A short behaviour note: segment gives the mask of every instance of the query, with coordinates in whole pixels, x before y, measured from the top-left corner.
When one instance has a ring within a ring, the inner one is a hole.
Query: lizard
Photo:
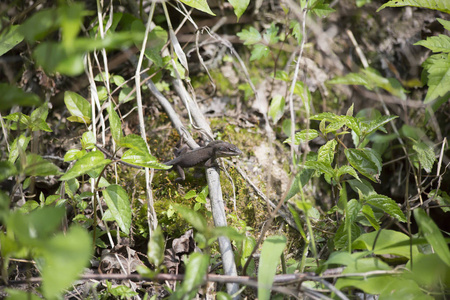
[[[216,158],[225,157],[237,156],[242,154],[242,151],[238,149],[238,147],[232,144],[222,141],[219,140],[211,142],[206,146],[182,152],[179,156],[174,159],[164,163],[165,164],[172,167],[172,169],[176,170],[180,176],[176,181],[185,181],[185,175],[184,168],[189,168],[202,165],[208,168],[211,167],[217,166]]]
[[[238,147],[232,144],[219,140],[208,143],[208,145],[191,150],[185,150],[181,149],[178,156],[174,159],[163,163],[172,167],[169,171],[173,169],[177,171],[180,176],[176,181],[185,181],[185,175],[184,168],[189,168],[202,165],[209,167],[217,166],[216,158],[225,157],[237,156],[242,154],[242,151],[238,149]],[[99,145],[95,146],[108,157],[112,159],[113,155]],[[142,169],[143,167],[131,164],[121,161],[118,162],[131,167]]]

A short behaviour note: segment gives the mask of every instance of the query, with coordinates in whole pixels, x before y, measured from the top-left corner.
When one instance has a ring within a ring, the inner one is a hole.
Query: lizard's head
[[[242,152],[239,148],[232,144],[226,142],[220,141],[215,141],[211,143],[207,146],[211,146],[214,148],[214,152],[216,157],[226,157],[237,156],[242,154]]]

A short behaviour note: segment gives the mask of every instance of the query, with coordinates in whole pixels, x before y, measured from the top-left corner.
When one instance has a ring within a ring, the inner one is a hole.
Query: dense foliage
[[[319,298],[346,299],[378,295],[380,299],[440,299],[450,294],[450,258],[448,226],[450,179],[447,173],[448,159],[450,68],[450,6],[444,1],[390,1],[382,5],[369,0],[332,3],[323,0],[269,1],[228,0],[215,6],[205,0],[96,2],[60,1],[56,4],[23,0],[0,3],[0,106],[2,133],[0,143],[0,230],[1,274],[0,295],[9,299],[110,298],[157,299],[230,298]],[[193,148],[215,139],[229,140],[246,154],[206,170],[206,180],[188,172],[186,181],[181,183],[163,162],[172,159],[171,150],[179,139]],[[382,14],[401,14],[395,25],[389,24],[377,31],[369,30],[390,17]],[[417,22],[407,14],[413,14],[429,23]]]

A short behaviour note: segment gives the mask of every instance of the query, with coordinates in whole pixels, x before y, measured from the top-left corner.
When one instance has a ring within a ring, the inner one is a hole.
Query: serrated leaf
[[[372,194],[368,196],[363,198],[366,204],[369,204],[382,210],[393,217],[402,222],[406,222],[406,218],[405,216],[398,206],[396,202],[392,199],[386,196],[378,194]]]
[[[279,120],[280,120],[284,113],[285,104],[285,100],[283,96],[279,95],[277,95],[272,98],[269,109],[269,115],[272,119],[275,125]]]
[[[306,129],[296,133],[294,138],[295,140],[294,145],[299,145],[302,143],[307,142],[314,139],[319,135],[317,131],[317,130],[312,129],[306,130]],[[291,139],[289,138],[284,141],[286,143],[291,143]]]
[[[240,39],[244,41],[244,45],[252,45],[257,43],[261,41],[262,37],[258,30],[256,28],[252,27],[251,26],[248,30],[246,29],[245,29],[240,32],[236,34]]]
[[[204,12],[209,14],[213,16],[215,16],[215,15],[211,10],[206,0],[180,0],[180,2]]]
[[[321,146],[318,151],[318,157],[317,161],[321,162],[325,162],[326,164],[331,166],[331,165],[334,160],[335,153],[334,152],[337,145],[337,141],[335,139],[328,141],[326,144]]]
[[[381,163],[381,159],[378,154],[373,150],[368,148],[360,149],[355,149],[350,148],[343,150],[350,164],[359,172],[373,181],[378,183],[379,179],[378,178],[382,168]]]
[[[265,45],[261,44],[257,44],[256,45],[255,44],[251,53],[250,61],[258,60],[264,57],[267,57],[270,52],[270,48]]]
[[[442,24],[446,30],[450,31],[450,21],[445,20],[440,18],[437,18],[438,22]]]
[[[119,227],[122,231],[128,235],[130,232],[131,223],[132,215],[130,204],[127,192],[119,185],[109,185],[106,189],[102,191],[105,201],[112,216],[117,223]]]
[[[329,164],[325,162],[313,161],[306,161],[304,165],[306,167],[304,168],[313,169],[319,172],[320,173],[324,174],[333,178],[335,174],[334,170]]]
[[[352,176],[358,180],[360,181],[360,179],[355,170],[351,166],[345,165],[343,166],[342,166],[338,169],[336,177],[337,177],[338,180],[342,175],[347,174],[351,175]]]
[[[272,23],[269,28],[268,27],[263,35],[264,40],[266,41],[268,45],[271,45],[277,43],[279,40],[278,33],[278,29],[274,22]]]
[[[441,54],[439,55],[432,55],[424,62],[423,67],[427,70],[428,74],[428,85],[429,89],[425,98],[424,105],[430,102],[438,97],[442,97],[450,91],[450,54]]]
[[[382,116],[374,120],[373,120],[368,124],[364,124],[364,134],[367,135],[368,135],[374,132],[379,129],[385,124],[399,117],[397,116]]]
[[[450,14],[450,2],[449,2],[445,0],[391,0],[380,7],[377,11],[377,12],[387,7],[399,7],[410,6],[437,10]]]
[[[417,153],[419,161],[424,170],[429,174],[432,170],[433,165],[436,159],[435,156],[435,152],[434,154],[433,148],[422,142],[415,142],[413,146],[414,151]]]
[[[354,117],[350,115],[346,115],[348,116],[342,116],[342,120],[344,121],[346,126],[354,131],[354,133],[358,135],[359,138],[361,135],[361,121]]]
[[[250,0],[228,0],[229,3],[233,6],[234,12],[237,17],[237,21],[239,21],[239,19],[243,14],[247,8],[250,2]]]
[[[98,168],[102,168],[112,161],[108,159],[105,159],[103,154],[99,151],[92,151],[87,154],[78,160],[71,169],[66,172],[60,179],[62,181],[66,181],[73,178],[80,176]]]
[[[325,17],[334,12],[336,11],[328,5],[330,4],[328,4],[317,2],[320,3],[314,6],[313,5],[312,12],[315,14],[319,17],[321,18]]]
[[[450,37],[445,35],[439,34],[441,35],[428,37],[426,40],[421,40],[415,43],[414,45],[420,45],[429,49],[434,52],[440,52],[449,53],[450,51]]]

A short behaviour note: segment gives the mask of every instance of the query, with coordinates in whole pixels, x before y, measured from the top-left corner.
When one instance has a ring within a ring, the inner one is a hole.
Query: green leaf
[[[394,78],[385,78],[380,75],[375,69],[367,68],[362,70],[358,73],[351,73],[345,76],[341,77],[336,77],[329,81],[329,83],[334,84],[360,85],[364,85],[367,89],[372,90],[376,87],[382,88],[387,91],[393,95],[398,97],[403,100],[407,99],[406,98],[405,91],[401,85],[399,81]]]
[[[26,215],[17,211],[10,215],[7,221],[7,227],[14,235],[22,245],[29,247],[39,247],[44,246],[53,235],[60,224],[65,212],[64,208],[60,207],[46,207],[33,211]]]
[[[434,199],[438,202],[441,207],[440,208],[445,212],[449,212],[450,210],[450,197],[447,192],[440,190],[433,190],[431,191],[430,192],[429,197]],[[0,173],[1,175],[1,171],[0,169]],[[437,196],[436,194],[437,191]],[[0,180],[1,182],[1,178]]]
[[[370,179],[375,182],[379,182],[379,175],[381,171],[382,166],[381,165],[381,159],[376,152],[369,148],[359,149],[355,149],[349,148],[344,150],[345,155],[352,166],[359,172]]]
[[[319,17],[322,18],[327,16],[333,12],[335,12],[335,10],[328,5],[330,4],[322,3],[320,2],[322,1],[318,1],[318,4],[313,6],[311,11]]]
[[[255,44],[251,53],[250,61],[258,60],[264,57],[267,57],[270,52],[270,48],[262,44],[257,44],[256,45]]]
[[[45,247],[44,253],[45,263],[42,269],[42,274],[43,282],[42,287],[43,293],[47,299],[52,299],[61,295],[63,291],[71,285],[89,263],[92,253],[92,248],[91,237],[84,229],[76,227],[72,227],[64,235],[60,234],[51,239]]]
[[[397,116],[383,116],[371,121],[367,124],[363,123],[363,126],[364,134],[367,135],[374,133],[376,130],[381,129],[383,125],[399,117]]]
[[[362,290],[366,293],[377,295],[387,289],[387,287],[391,284],[395,277],[391,275],[380,275],[378,276],[373,276],[349,277],[339,278],[335,285],[337,289],[342,289],[346,287],[354,287]],[[376,258],[360,258],[353,264],[349,264],[344,270],[341,274],[354,273],[364,273],[372,271],[388,271],[392,269],[385,263]]]
[[[437,10],[450,14],[450,4],[448,1],[444,0],[391,0],[380,7],[377,11],[377,12],[385,8],[386,7],[399,7],[410,6]]]
[[[356,259],[355,255],[349,253],[349,252],[336,251],[331,253],[327,261],[326,260],[326,265],[330,265],[334,264],[339,265],[350,265],[356,263]]]
[[[20,300],[24,299],[31,300],[41,300],[42,298],[36,295],[31,292],[25,292],[20,290],[9,288],[5,288],[4,290],[8,295],[6,299],[11,300]]]
[[[177,212],[198,231],[203,234],[210,230],[207,223],[205,219],[202,215],[195,211],[181,205],[175,204],[174,207]]]
[[[6,161],[0,161],[0,182],[1,182],[7,179],[8,177],[16,175],[18,172],[15,166],[12,162]]]
[[[418,41],[413,45],[420,45],[425,47],[429,49],[434,52],[442,52],[449,53],[450,51],[450,37],[445,35],[440,34],[439,36],[433,36],[429,37],[425,40]]]
[[[380,228],[378,220],[376,218],[372,209],[369,205],[363,205],[362,210],[363,215],[364,215],[371,225],[375,230],[379,230]]]
[[[219,226],[221,227],[215,227],[212,229],[212,233],[213,237],[217,237],[224,236],[230,239],[231,240],[239,242],[244,240],[245,239],[245,235],[238,232],[235,228],[231,227],[223,226]]]
[[[110,126],[111,134],[113,138],[116,143],[121,140],[122,136],[121,124],[120,119],[113,107],[113,103],[111,102],[107,109],[109,117]]]
[[[272,119],[275,125],[279,120],[280,120],[284,113],[285,105],[285,101],[284,97],[280,95],[275,95],[272,99],[269,109],[269,115]]]
[[[417,153],[419,161],[424,170],[429,174],[432,170],[433,165],[436,159],[435,154],[432,147],[423,142],[415,142],[413,146],[414,151]]]
[[[8,161],[12,163],[14,163],[19,155],[20,151],[25,151],[31,138],[27,137],[23,134],[20,135],[20,136],[15,139],[11,145]]]
[[[17,87],[4,83],[0,83],[0,93],[1,97],[0,106],[0,111],[4,111],[10,109],[13,105],[26,106],[35,106],[40,105],[40,99],[36,94],[32,93],[28,93]]]
[[[1,56],[13,48],[23,40],[24,38],[20,31],[20,25],[13,25],[8,28],[1,28],[4,29],[0,34],[0,56]]]
[[[46,35],[55,30],[59,27],[60,18],[58,16],[56,9],[43,9],[34,14],[25,21],[21,26],[19,30],[25,37],[29,42],[34,42],[43,39]]]
[[[87,131],[82,134],[82,137],[80,141],[83,149],[94,149],[96,144],[96,140],[94,135],[92,131]]]
[[[369,204],[382,210],[391,216],[402,222],[406,222],[406,217],[398,206],[396,202],[390,198],[386,196],[378,194],[372,194],[362,199],[367,204]]]
[[[335,154],[334,151],[337,145],[337,142],[334,138],[333,140],[329,140],[326,144],[321,146],[318,151],[318,157],[317,161],[319,162],[323,162],[330,166],[333,163]]]
[[[437,18],[438,22],[442,24],[446,30],[450,31],[450,21],[445,20],[440,18]]]
[[[91,151],[77,161],[71,169],[66,172],[60,179],[62,181],[66,181],[77,177],[87,173],[96,169],[105,167],[107,164],[111,163],[111,160],[105,159],[103,154],[99,151]]]
[[[153,232],[149,240],[148,245],[148,250],[147,254],[149,262],[157,267],[159,267],[162,263],[164,259],[165,241],[165,239],[160,227],[158,226]]]
[[[312,140],[317,137],[319,136],[318,131],[313,129],[308,129],[310,130],[303,130],[295,134],[295,140],[294,145],[300,145],[300,143],[308,142],[308,141]],[[285,140],[284,143],[291,143],[291,142],[290,138],[289,138]]]
[[[206,0],[179,0],[183,3],[187,5],[192,7],[209,14],[213,16],[215,16],[215,15],[211,10]]]
[[[360,179],[362,180],[348,180],[347,183],[349,183],[350,187],[357,193],[361,193],[365,196],[367,196],[375,193],[375,191],[370,182],[369,182],[364,179]]]
[[[345,165],[339,168],[336,175],[336,178],[339,180],[342,175],[347,174],[351,175],[352,176],[358,180],[360,181],[359,177],[356,172],[351,166]]]
[[[250,2],[250,0],[228,0],[229,3],[233,6],[234,12],[237,17],[237,21],[239,21],[239,19],[243,14],[247,8]]]
[[[130,231],[132,215],[131,208],[127,192],[119,185],[109,185],[106,189],[102,191],[105,201],[112,216],[119,226],[122,231],[128,235],[129,235]]]
[[[158,169],[170,169],[171,167],[158,162],[156,158],[147,152],[142,151],[134,149],[130,149],[125,152],[124,153],[121,159],[122,161],[135,165],[143,167]]]
[[[333,239],[334,243],[334,247],[339,250],[344,249],[348,247],[349,238],[348,235],[348,230],[346,227],[344,222],[338,229]],[[359,226],[355,223],[351,223],[351,238],[352,242],[361,235],[361,230]]]
[[[354,241],[352,246],[355,249],[373,251],[377,255],[383,255],[388,254],[402,256],[410,259],[412,252],[413,257],[419,253],[417,246],[412,246],[412,250],[409,243],[410,238],[406,235],[400,232],[392,230],[385,230],[387,229],[379,231],[381,232],[376,231],[362,234],[359,238]],[[397,244],[403,242],[405,243],[402,246]]]
[[[444,263],[450,268],[450,251],[446,242],[439,228],[431,218],[420,208],[414,210],[414,217],[418,224],[420,231],[422,234],[433,248],[435,252]]]
[[[280,257],[286,245],[286,237],[282,236],[269,236],[264,242],[262,246],[261,255],[258,273],[258,299],[263,300],[270,299],[271,288],[272,286],[277,267],[280,262]]]
[[[64,95],[64,101],[67,108],[73,117],[76,117],[76,119],[70,119],[76,122],[84,123],[89,125],[91,121],[90,117],[91,111],[91,106],[89,102],[81,96],[74,92],[66,91]]]
[[[232,300],[232,297],[228,294],[224,292],[219,292],[217,293],[216,294],[216,300]]]
[[[197,293],[203,282],[208,270],[209,260],[209,255],[197,253],[192,253],[189,258],[186,268],[185,278],[182,284],[181,289],[177,289],[175,299],[193,299]]]
[[[117,144],[121,147],[127,148],[134,149],[141,152],[147,152],[148,154],[147,146],[145,142],[142,138],[143,137],[134,134],[130,134],[122,138]]]
[[[314,170],[305,168],[298,173],[297,173],[293,183],[286,197],[286,201],[290,199],[298,193],[299,193],[302,188],[306,185],[311,178],[314,172]]]
[[[306,161],[304,166],[309,169],[313,169],[317,171],[322,174],[324,174],[332,178],[334,177],[335,173],[334,169],[327,163],[326,162],[312,161]]]
[[[240,39],[244,41],[244,45],[252,45],[257,43],[261,41],[262,38],[261,35],[257,29],[253,27],[251,27],[247,30],[248,29],[245,29],[240,32],[236,34]]]
[[[276,44],[279,40],[278,33],[278,29],[274,22],[272,22],[269,28],[268,27],[263,35],[263,37],[267,44],[270,45]]]
[[[36,154],[28,154],[27,156],[26,163],[23,167],[23,173],[28,176],[39,176],[58,175],[61,173],[58,167],[52,163],[44,159],[40,156]]]
[[[447,93],[450,91],[450,54],[437,54],[429,57],[423,64],[424,69],[428,72],[428,81],[427,83],[429,88],[426,96],[424,102],[425,105],[430,102],[439,97],[443,97]]]

